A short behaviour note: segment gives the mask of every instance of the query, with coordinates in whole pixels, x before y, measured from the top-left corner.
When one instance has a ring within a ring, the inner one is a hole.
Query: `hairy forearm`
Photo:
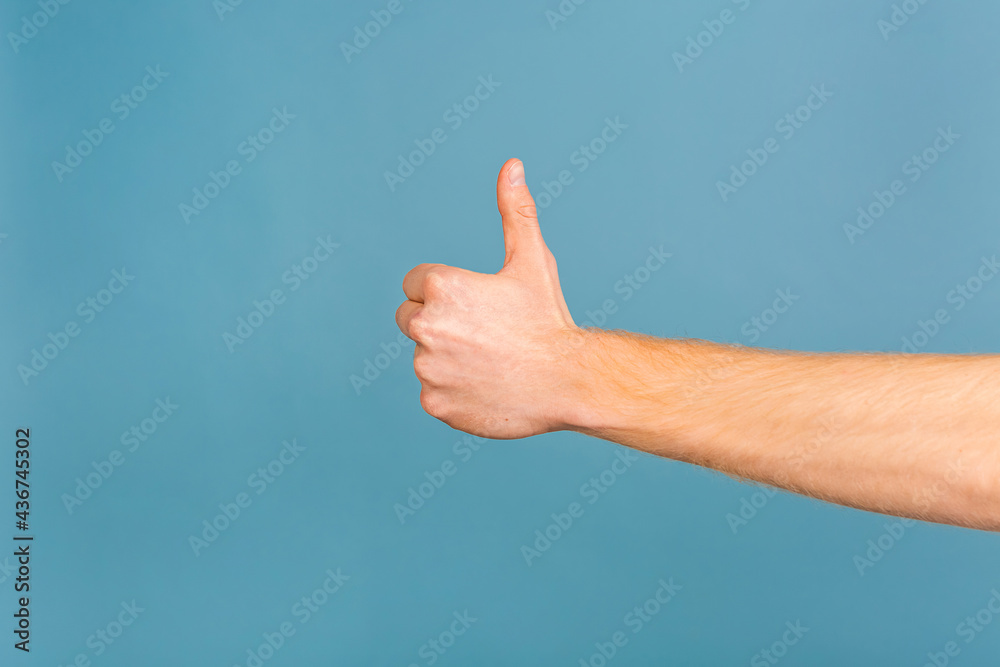
[[[852,353],[805,353],[757,349],[688,340],[666,340],[621,332],[586,330],[567,379],[575,402],[566,419],[570,428],[639,449],[848,506],[896,515],[1000,531],[1000,356]]]

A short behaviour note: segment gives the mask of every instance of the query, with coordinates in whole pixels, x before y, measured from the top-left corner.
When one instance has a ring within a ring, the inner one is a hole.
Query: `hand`
[[[585,333],[574,324],[561,291],[555,259],[542,238],[534,201],[525,182],[523,164],[514,158],[502,167],[497,184],[498,207],[501,214],[506,254],[503,267],[495,276],[437,264],[420,264],[404,277],[403,289],[408,299],[396,310],[396,321],[402,332],[415,342],[414,368],[421,385],[420,404],[431,415],[460,430],[483,437],[499,439],[519,438],[566,428],[574,407],[576,383],[568,379],[569,360]]]

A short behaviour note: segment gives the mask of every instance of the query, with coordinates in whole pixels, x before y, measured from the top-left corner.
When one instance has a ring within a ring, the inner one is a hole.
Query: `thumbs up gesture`
[[[555,259],[543,240],[533,199],[526,184],[522,162],[512,158],[501,169],[497,184],[497,199],[503,227],[505,251],[504,265],[494,276],[438,264],[420,264],[404,277],[403,290],[408,300],[397,309],[396,320],[401,331],[415,342],[414,369],[421,383],[420,404],[431,415],[457,429],[483,437],[501,439],[525,437],[568,427],[579,387],[571,370],[586,333],[573,322],[560,287]]]

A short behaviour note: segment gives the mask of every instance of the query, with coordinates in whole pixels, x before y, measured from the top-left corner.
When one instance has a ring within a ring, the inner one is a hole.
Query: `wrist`
[[[626,332],[577,328],[568,336],[559,375],[562,401],[558,418],[561,428],[608,439],[656,422],[663,422],[677,402],[674,398],[682,373],[680,348],[685,342],[660,339]]]
[[[714,405],[732,391],[732,383],[744,374],[752,361],[745,348],[692,339],[662,339],[634,333],[581,328],[575,353],[567,361],[563,375],[566,398],[562,420],[566,429],[625,444],[673,458],[690,458],[695,453],[690,449],[705,436],[691,421],[691,415],[702,413],[707,406]]]

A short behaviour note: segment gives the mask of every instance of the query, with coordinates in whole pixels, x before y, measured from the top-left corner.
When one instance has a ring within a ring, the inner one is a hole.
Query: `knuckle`
[[[395,312],[395,320],[397,324],[401,326],[403,324],[405,317],[405,313],[408,306],[407,305],[408,302],[404,302],[399,306]]]
[[[419,342],[427,339],[429,332],[429,324],[425,316],[417,314],[409,322],[408,328],[411,339]]]
[[[463,290],[465,279],[462,271],[451,267],[440,267],[425,275],[424,290],[425,297],[430,300],[453,301]]]
[[[427,355],[425,354],[418,354],[414,356],[414,371],[418,378],[422,380],[429,379],[429,375],[431,363]]]
[[[547,246],[545,249],[545,260],[549,268],[557,273],[558,267],[557,261],[554,255]]]
[[[439,393],[425,389],[422,389],[420,396],[420,402],[423,409],[430,415],[439,419],[443,419],[445,412],[445,408],[444,401]]]
[[[412,281],[417,278],[420,273],[424,270],[427,264],[419,264],[413,268],[404,276],[403,283],[404,289],[406,284]]]
[[[449,274],[445,271],[441,269],[432,269],[425,275],[423,288],[425,295],[431,298],[439,297],[447,293],[451,280]]]
[[[537,211],[535,203],[526,203],[520,205],[516,208],[516,212],[523,218],[533,219],[537,218]]]
[[[438,267],[438,265],[433,263],[421,263],[412,269],[411,273],[415,274],[424,273],[429,273],[435,271]]]

